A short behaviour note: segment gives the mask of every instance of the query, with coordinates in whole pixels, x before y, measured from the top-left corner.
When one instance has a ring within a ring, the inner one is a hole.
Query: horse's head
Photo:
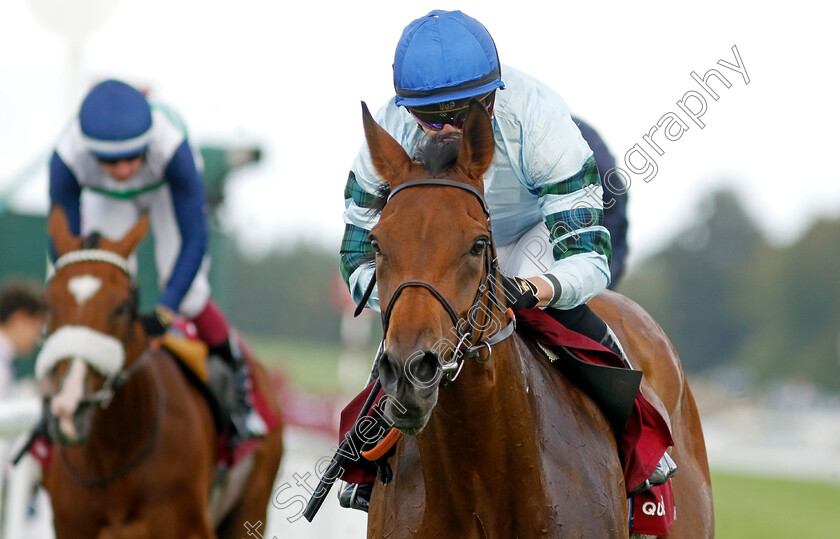
[[[471,349],[474,357],[482,340],[500,329],[500,312],[494,251],[486,206],[483,197],[483,176],[492,161],[494,146],[490,117],[480,104],[473,102],[462,133],[445,132],[432,136],[413,161],[392,137],[372,119],[367,107],[363,105],[365,133],[373,164],[390,188],[390,195],[370,236],[375,255],[376,275],[385,328],[385,342],[378,366],[381,384],[389,398],[386,413],[396,420],[395,426],[406,433],[415,434],[425,426],[438,399],[439,386],[446,370],[461,367],[465,350]]]
[[[146,338],[137,316],[136,295],[129,272],[127,257],[147,232],[148,219],[145,215],[119,242],[100,238],[97,245],[90,245],[71,233],[63,210],[57,206],[52,209],[49,219],[49,231],[58,255],[54,273],[47,286],[46,297],[49,309],[47,328],[49,334],[37,359],[36,371],[49,405],[49,429],[54,438],[65,443],[79,443],[87,438],[95,405],[109,402],[111,385],[124,368],[140,354],[145,346]]]

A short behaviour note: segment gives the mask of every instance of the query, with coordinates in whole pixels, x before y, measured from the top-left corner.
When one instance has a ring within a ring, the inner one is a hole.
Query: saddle
[[[234,369],[219,357],[208,353],[208,347],[197,338],[194,327],[187,321],[176,321],[161,339],[161,346],[171,353],[189,381],[196,387],[205,398],[213,416],[217,434],[216,444],[218,465],[222,468],[231,468],[255,449],[259,441],[259,437],[247,439],[234,444],[230,443],[233,427],[231,416],[236,406],[236,386]],[[240,338],[236,337],[248,367],[250,380],[249,389],[250,398],[255,412],[259,414],[268,430],[275,428],[280,424],[280,418],[276,415],[268,404],[269,400],[260,390],[254,378],[255,361],[248,348]]]
[[[224,434],[229,428],[229,417],[234,405],[233,396],[233,371],[220,359],[209,355],[207,345],[197,338],[195,331],[187,321],[178,319],[160,339],[160,346],[172,355],[186,377],[202,394],[210,407],[217,433]]]

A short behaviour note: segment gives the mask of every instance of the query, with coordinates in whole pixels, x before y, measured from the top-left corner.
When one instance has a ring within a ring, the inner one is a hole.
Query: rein
[[[447,179],[422,179],[407,182],[400,185],[389,194],[386,204],[398,193],[406,188],[437,186],[462,189],[473,195],[480,203],[487,222],[487,231],[491,238],[488,247],[484,251],[484,277],[478,287],[472,304],[467,311],[468,314],[481,304],[485,295],[489,293],[486,303],[485,316],[480,332],[473,343],[468,343],[473,337],[469,329],[461,333],[463,321],[446,298],[431,282],[416,279],[406,280],[399,284],[390,299],[386,309],[383,313],[383,342],[390,324],[390,319],[397,300],[406,288],[423,288],[429,291],[445,310],[453,323],[458,340],[451,359],[440,367],[451,383],[457,378],[466,359],[475,359],[482,362],[488,361],[492,352],[492,346],[512,335],[515,329],[515,319],[511,310],[507,311],[509,320],[508,325],[490,337],[485,338],[486,327],[493,314],[489,304],[496,296],[499,272],[492,232],[489,209],[483,195],[474,187],[465,183]],[[372,290],[375,281],[374,277],[360,305],[364,305]],[[482,348],[487,348],[488,354],[483,361],[478,359]]]
[[[80,403],[85,404],[99,404],[102,409],[106,409],[110,404],[114,395],[129,379],[134,374],[148,362],[151,356],[149,350],[146,350],[137,360],[114,375],[107,378],[102,388],[88,397],[84,397],[80,399]]]
[[[73,479],[82,484],[89,487],[103,486],[121,477],[138,465],[152,452],[157,442],[166,404],[166,392],[157,368],[151,366],[152,374],[154,379],[157,404],[152,432],[147,438],[142,448],[133,456],[115,471],[107,475],[90,477],[84,476],[73,468],[69,461],[64,446],[59,449],[63,465]],[[147,351],[131,366],[123,371],[128,373],[123,379],[123,383],[138,369],[128,370],[138,363],[147,363],[151,354]]]
[[[152,374],[154,379],[157,404],[152,432],[140,450],[117,470],[107,475],[98,477],[87,477],[74,470],[68,459],[63,447],[60,451],[63,465],[74,480],[88,487],[102,486],[124,475],[135,467],[151,453],[157,441],[166,404],[166,393],[158,369],[152,366]],[[147,349],[138,359],[107,378],[102,388],[93,394],[79,399],[79,405],[99,405],[103,410],[108,407],[117,391],[124,386],[133,375],[149,363],[152,353]],[[54,273],[69,265],[84,262],[103,262],[119,268],[129,277],[133,294],[135,289],[129,262],[126,258],[107,250],[82,248],[65,254],[58,258],[54,264]]]

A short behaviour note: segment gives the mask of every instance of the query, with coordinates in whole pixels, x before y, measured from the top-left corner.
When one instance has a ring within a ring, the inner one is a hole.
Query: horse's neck
[[[155,422],[159,419],[157,416],[159,399],[164,398],[156,381],[162,375],[153,371],[161,367],[153,364],[156,360],[150,357],[145,364],[132,374],[125,384],[115,392],[113,399],[107,408],[99,410],[93,421],[91,436],[92,449],[98,453],[103,451],[109,455],[118,455],[117,460],[131,454],[131,451],[147,443],[150,436],[154,436]]]
[[[504,492],[510,485],[511,477],[517,477],[520,481],[529,474],[537,475],[541,472],[535,448],[536,431],[528,419],[533,415],[527,368],[523,368],[514,339],[510,338],[493,347],[493,359],[485,365],[466,364],[459,378],[441,391],[438,404],[427,427],[418,437],[422,467],[429,497],[428,485],[450,485],[466,477],[473,486],[470,496],[482,496],[477,490]],[[495,496],[503,503],[506,497]],[[455,496],[469,503],[464,497]]]

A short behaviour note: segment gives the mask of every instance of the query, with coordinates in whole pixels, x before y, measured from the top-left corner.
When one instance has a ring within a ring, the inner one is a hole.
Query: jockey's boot
[[[341,507],[361,510],[367,513],[369,510],[370,500],[374,483],[359,484],[349,483],[345,483],[344,488],[340,490],[338,498]]]
[[[374,484],[372,483],[357,484],[347,482],[342,489],[339,490],[338,496],[339,502],[341,507],[361,510],[367,513],[369,509],[371,495]],[[382,342],[376,354],[371,372],[365,386],[366,387],[378,377],[378,362],[382,352],[384,343]]]
[[[620,343],[611,328],[606,324],[606,330],[604,335],[601,339],[599,343],[617,354],[622,361],[624,365],[627,369],[633,369]]]
[[[230,334],[227,340],[217,346],[210,348],[209,353],[219,356],[233,371],[234,387],[234,406],[230,418],[232,426],[232,430],[228,445],[233,447],[246,440],[266,434],[267,428],[264,422],[253,406],[251,400],[251,382],[247,363],[234,335]]]
[[[628,496],[632,497],[648,490],[653,486],[657,486],[663,484],[677,473],[678,469],[676,464],[667,452],[664,453],[651,477],[631,491]],[[614,352],[620,357],[626,368],[633,369],[620,343],[612,330],[607,326],[605,334],[600,343]]]
[[[628,493],[629,499],[648,490],[654,486],[662,485],[677,473],[677,465],[667,452],[664,453],[651,477]]]

